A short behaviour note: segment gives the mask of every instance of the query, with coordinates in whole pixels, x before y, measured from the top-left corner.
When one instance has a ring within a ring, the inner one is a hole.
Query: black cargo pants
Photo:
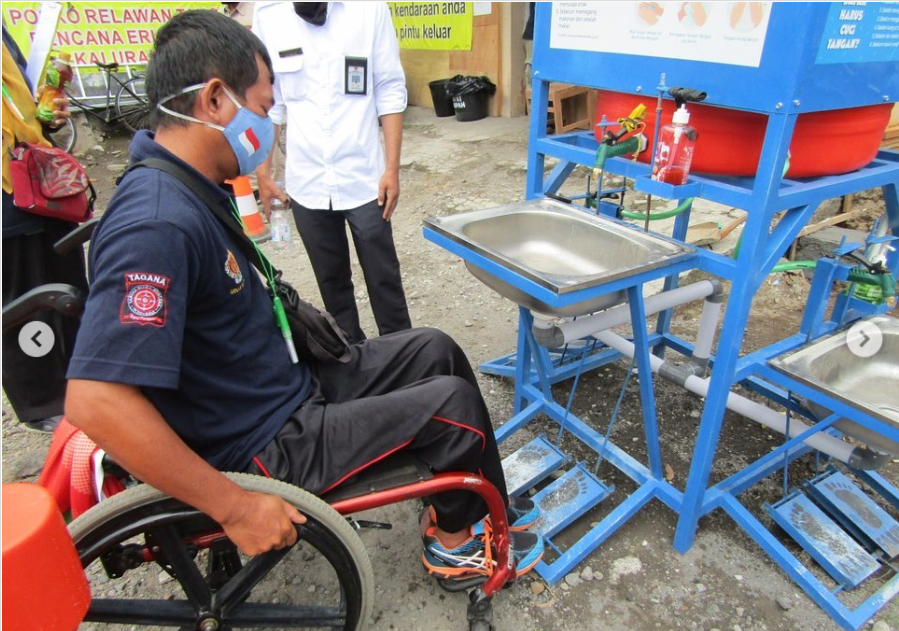
[[[448,335],[433,329],[419,328],[370,339],[352,347],[352,358],[347,364],[319,364],[314,367],[314,393],[288,420],[283,429],[254,459],[247,471],[284,480],[316,494],[327,492],[371,465],[399,450],[406,450],[437,472],[462,470],[480,474],[496,486],[507,501],[505,481],[489,415],[467,357]],[[482,520],[488,510],[478,495],[465,491],[452,491],[431,497],[439,527],[453,533]]]

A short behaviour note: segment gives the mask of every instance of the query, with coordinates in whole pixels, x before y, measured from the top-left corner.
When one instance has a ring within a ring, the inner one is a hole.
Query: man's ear
[[[194,105],[194,116],[199,119],[223,126],[232,116],[229,106],[230,100],[225,93],[221,79],[211,79],[198,93]]]

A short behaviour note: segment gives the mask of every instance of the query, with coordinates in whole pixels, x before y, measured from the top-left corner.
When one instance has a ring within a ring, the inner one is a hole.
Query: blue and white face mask
[[[248,175],[254,172],[266,159],[271,149],[274,139],[274,127],[270,118],[260,116],[240,104],[230,91],[223,87],[224,92],[232,101],[239,110],[231,121],[224,127],[173,111],[162,104],[188,92],[199,90],[208,85],[204,83],[187,87],[180,91],[161,100],[157,106],[160,111],[177,118],[206,125],[223,133],[238,161],[240,175]]]

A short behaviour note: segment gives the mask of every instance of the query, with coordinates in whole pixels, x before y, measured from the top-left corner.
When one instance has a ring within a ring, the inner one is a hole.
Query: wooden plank
[[[857,209],[852,211],[843,213],[840,214],[807,226],[801,230],[798,236],[800,238],[808,235],[830,226],[838,225],[863,214],[866,209]]]

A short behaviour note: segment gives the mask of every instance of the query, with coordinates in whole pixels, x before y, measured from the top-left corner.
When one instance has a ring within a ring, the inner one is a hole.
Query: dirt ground
[[[721,510],[701,520],[694,546],[683,556],[671,547],[677,515],[656,501],[634,517],[560,583],[549,587],[534,573],[496,597],[495,623],[498,631],[579,629],[620,631],[692,629],[706,631],[823,631],[839,629]],[[461,260],[423,239],[421,226],[424,218],[490,207],[524,200],[528,122],[524,119],[490,119],[468,123],[435,118],[431,110],[412,107],[406,117],[401,179],[403,192],[393,224],[413,325],[438,327],[457,339],[475,366],[515,350],[518,307],[488,289],[467,272]],[[360,534],[371,556],[376,578],[376,600],[371,628],[376,631],[428,628],[434,631],[465,630],[465,595],[444,593],[422,570],[418,554],[417,505],[409,502],[379,510],[363,517],[394,523],[394,530],[363,530]],[[810,284],[800,272],[770,277],[757,296],[744,350],[761,347],[796,331]],[[663,457],[675,485],[682,489],[688,473],[702,402],[667,383],[659,383],[657,393]],[[727,416],[713,476],[718,481],[778,445],[780,438],[740,417]],[[604,432],[628,367],[622,361],[583,376],[572,411]],[[36,479],[50,439],[22,431],[4,404],[2,459],[4,482]],[[82,139],[77,150],[95,181],[102,210],[127,159],[127,138],[114,134]],[[632,381],[611,439],[638,459],[646,460],[637,387]],[[556,540],[562,548],[621,503],[634,485],[607,463],[598,470],[602,479],[616,488],[615,493]],[[276,253],[268,243],[262,247],[304,295],[320,301],[300,240],[295,235],[293,248]],[[478,377],[497,427],[512,415],[512,382],[494,377]],[[752,512],[771,525],[761,506],[782,496],[782,477],[777,473],[740,496]],[[500,446],[505,454],[542,432],[555,436],[557,426],[539,417]],[[693,340],[700,305],[689,305],[676,311],[672,330]],[[899,604],[891,603],[871,623],[877,631],[899,630]],[[356,265],[357,295],[366,332],[376,335],[365,288]],[[699,204],[693,220],[727,220],[734,210]],[[593,468],[595,455],[566,434],[561,446]],[[154,582],[110,583],[108,593],[158,589]],[[813,462],[801,459],[790,468],[791,480],[809,475]],[[857,196],[855,203],[869,205],[872,217],[883,210],[877,195]],[[582,192],[585,173],[577,172],[562,191],[573,195]],[[554,387],[556,401],[567,401],[569,382]],[[713,248],[725,251],[732,248],[739,231]],[[888,479],[899,479],[896,460],[883,470]]]

